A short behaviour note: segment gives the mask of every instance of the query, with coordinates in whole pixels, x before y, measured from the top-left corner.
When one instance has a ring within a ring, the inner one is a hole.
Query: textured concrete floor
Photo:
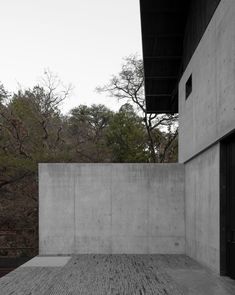
[[[186,294],[195,295],[235,295],[235,281],[217,276],[201,266],[186,256],[176,255],[79,255],[74,256],[69,259],[64,258],[58,261],[52,258],[31,261],[31,263],[17,269],[4,277],[0,279],[0,295],[34,295],[38,294],[42,295],[87,294],[129,294],[127,295],[135,294],[142,295],[147,294],[182,295]]]

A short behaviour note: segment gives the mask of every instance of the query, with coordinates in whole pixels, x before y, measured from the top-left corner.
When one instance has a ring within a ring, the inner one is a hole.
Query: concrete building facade
[[[234,265],[231,270],[225,268],[230,268],[229,264],[234,264],[234,246],[235,241],[232,236],[231,245],[224,246],[229,253],[224,267],[221,263],[223,259],[222,254],[223,243],[229,244],[226,236],[226,241],[222,241],[220,234],[223,226],[220,222],[220,200],[223,196],[220,190],[220,174],[222,168],[220,164],[221,156],[221,140],[235,130],[235,125],[235,44],[235,2],[230,0],[220,1],[220,2],[211,19],[179,83],[179,109],[180,121],[179,158],[180,162],[185,163],[186,175],[185,187],[186,191],[186,253],[190,256],[207,265],[218,272],[228,273],[234,276]],[[190,75],[192,75],[192,92],[186,100],[185,85]],[[226,235],[234,235],[234,228],[230,228],[233,224],[226,224]],[[235,215],[234,205],[232,205],[232,212],[226,212],[226,215]],[[232,218],[226,222],[234,222]],[[232,189],[227,186],[227,190]]]
[[[179,161],[185,163],[186,177],[186,253],[209,266],[220,273],[220,140],[235,130],[235,17],[235,5],[234,1],[226,0],[220,2],[189,63],[179,83],[179,116],[180,120],[179,153]],[[185,85],[190,75],[192,75],[192,92],[186,100]]]
[[[186,232],[185,236],[186,254],[194,258],[219,273],[235,277],[235,153],[235,86],[235,1],[231,0],[163,1],[147,1],[141,0],[141,7],[142,31],[146,90],[146,102],[149,113],[174,113],[179,111],[179,162],[185,164],[185,216]],[[163,52],[167,43],[168,49]],[[162,41],[163,35],[165,40],[166,44]],[[161,67],[166,71],[160,71]],[[168,85],[164,89],[163,85]]]
[[[218,273],[235,278],[235,51],[235,0],[140,0],[145,81],[146,106],[149,113],[179,113],[180,120],[179,137],[179,164],[172,165],[144,164],[93,164],[41,164],[39,170],[40,208],[40,254],[104,253],[185,253]]]

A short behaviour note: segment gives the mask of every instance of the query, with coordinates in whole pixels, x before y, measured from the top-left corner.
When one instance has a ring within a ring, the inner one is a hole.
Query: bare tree
[[[42,110],[45,114],[55,110],[58,110],[58,108],[61,104],[71,93],[73,89],[72,84],[66,85],[64,85],[64,84],[57,75],[53,73],[48,69],[46,69],[45,71],[44,69],[44,74],[41,79],[40,87],[44,89],[44,95],[40,97],[39,105],[41,106],[41,112]]]
[[[99,92],[107,92],[111,97],[115,97],[119,100],[125,100],[135,105],[137,111],[143,118],[148,137],[148,144],[151,156],[151,162],[162,162],[166,161],[166,155],[172,144],[176,140],[178,133],[177,123],[178,121],[178,114],[171,114],[173,115],[166,114],[160,115],[147,113],[146,105],[144,95],[144,76],[143,61],[135,55],[130,56],[125,58],[120,72],[112,77],[108,84],[95,88]],[[159,141],[157,143],[156,130],[160,130],[166,133],[167,142],[165,143],[164,148],[159,149]]]
[[[45,71],[40,85],[35,86],[33,89],[19,90],[16,94],[10,95],[0,83],[0,152],[3,168],[6,167],[7,171],[0,169],[0,188],[9,184],[12,184],[34,174],[34,166],[36,165],[38,155],[45,153],[46,155],[55,154],[56,150],[60,151],[59,145],[63,143],[62,135],[63,121],[60,115],[59,106],[69,95],[72,89],[72,85],[64,86],[58,77],[49,71]]]

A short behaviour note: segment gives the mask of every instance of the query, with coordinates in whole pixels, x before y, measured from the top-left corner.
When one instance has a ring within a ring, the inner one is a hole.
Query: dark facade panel
[[[141,10],[142,12],[157,11],[167,12],[174,11],[174,12],[178,10],[182,11],[184,9],[186,1],[176,0],[163,0],[165,1],[159,0],[141,0]]]
[[[146,12],[144,18],[142,18],[142,25],[144,26],[145,34],[150,35],[166,35],[181,34],[182,32],[182,27],[184,27],[184,20],[182,17],[182,13],[178,12],[176,13],[172,13],[174,12],[168,13],[159,11],[155,11],[151,12]]]
[[[148,93],[151,95],[158,94],[171,95],[171,92],[169,92],[169,89],[173,89],[177,81],[175,79],[171,79],[167,78],[168,79],[145,79],[145,91],[148,95]]]
[[[146,104],[148,112],[167,113],[173,113],[177,111],[177,102],[176,89],[182,62],[184,32],[186,20],[186,9],[188,1],[184,0],[140,0],[142,32],[145,85]]]
[[[176,95],[179,81],[183,72],[191,58],[211,19],[216,8],[221,0],[140,0],[142,35],[145,84],[147,107],[148,112],[162,113],[163,109],[167,112],[173,112],[178,111],[178,96]],[[171,95],[171,99],[167,98],[165,102],[154,102],[154,100],[164,100],[163,94]]]
[[[186,27],[184,41],[183,67],[184,70],[186,68],[202,37],[215,11],[217,7],[221,0],[192,0],[190,5],[188,14]]]
[[[181,61],[181,59],[168,59],[164,57],[160,57],[162,58],[150,59],[145,58],[144,64],[145,68],[146,75],[145,76],[146,78],[151,77],[165,77],[178,76],[178,71]]]
[[[147,34],[143,36],[143,50],[145,55],[145,59],[146,57],[163,56],[182,56],[183,46],[182,40],[183,34],[160,34],[158,35],[152,34],[147,35]]]
[[[178,111],[178,105],[172,103],[172,97],[170,96],[162,96],[160,95],[156,97],[154,96],[146,96],[146,104],[147,110],[152,110],[148,113],[160,113],[164,114],[165,113],[170,114],[179,112]]]
[[[234,213],[235,207],[235,184],[234,180],[235,176],[235,133],[233,133],[222,141],[220,147],[220,176],[221,180],[220,187],[221,198],[220,199],[220,259],[221,263],[220,268],[221,275],[227,275],[234,279],[235,279],[235,217]]]

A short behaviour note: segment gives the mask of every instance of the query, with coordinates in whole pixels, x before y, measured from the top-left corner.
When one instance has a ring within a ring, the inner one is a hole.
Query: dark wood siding
[[[179,81],[206,29],[218,5],[221,0],[140,0],[142,32],[143,53],[145,82],[145,91],[147,110],[150,113],[173,113],[178,112],[178,96],[177,91]]]
[[[187,23],[185,33],[184,41],[183,66],[184,70],[188,64],[200,41],[213,15],[217,7],[221,0],[192,0],[191,2],[187,19]]]

